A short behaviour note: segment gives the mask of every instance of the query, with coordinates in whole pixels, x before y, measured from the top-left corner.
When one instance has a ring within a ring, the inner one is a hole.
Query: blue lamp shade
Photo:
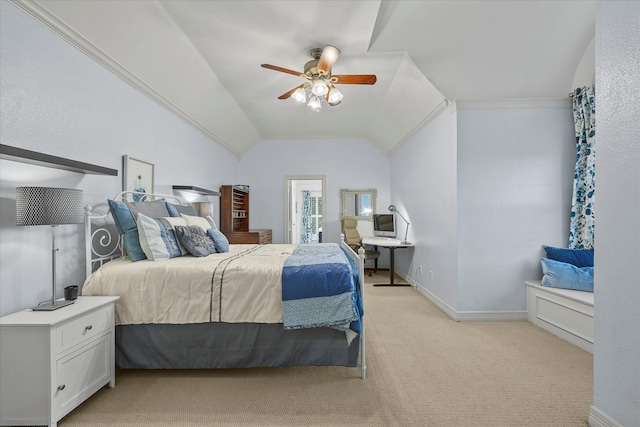
[[[41,187],[16,187],[16,226],[45,225],[75,224],[84,222],[83,205],[83,194],[82,190],[63,188]]]

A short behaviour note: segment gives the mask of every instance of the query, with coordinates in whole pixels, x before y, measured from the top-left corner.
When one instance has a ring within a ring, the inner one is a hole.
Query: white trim
[[[390,157],[405,143],[429,123],[439,116],[442,112],[449,108],[456,101],[451,101],[444,97],[441,102],[419,122],[388,152],[388,156]],[[455,104],[452,110],[450,108],[450,112],[455,112]],[[374,139],[372,136],[368,139]]]
[[[457,311],[430,291],[410,279],[398,274],[402,278],[412,285],[415,289],[429,300],[454,321],[464,322],[473,321],[528,321],[527,311]]]
[[[526,321],[528,320],[526,311],[463,311],[461,312],[457,312],[458,319],[457,320],[462,322],[467,321]]]
[[[75,47],[118,77],[142,93],[185,120],[209,137],[233,153],[239,158],[243,155],[231,145],[202,125],[187,113],[149,86],[143,81],[86,39],[63,22],[58,19],[37,3],[25,0],[10,0],[11,3],[48,28]]]
[[[534,108],[572,108],[571,98],[533,98],[511,99],[489,100],[482,101],[466,100],[460,100],[456,101],[456,106],[458,110],[467,109],[511,109]]]
[[[592,427],[623,427],[622,425],[601,411],[596,408],[595,406],[591,406],[589,410],[588,424]]]

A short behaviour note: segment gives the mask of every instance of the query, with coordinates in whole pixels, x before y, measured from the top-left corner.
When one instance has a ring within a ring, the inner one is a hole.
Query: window
[[[312,194],[311,201],[311,209],[312,233],[314,237],[318,235],[318,232],[322,230],[322,197]]]

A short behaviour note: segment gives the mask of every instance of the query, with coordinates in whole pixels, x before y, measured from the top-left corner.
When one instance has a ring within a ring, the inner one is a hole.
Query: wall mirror
[[[376,213],[376,203],[377,189],[355,190],[343,189],[341,192],[341,218],[352,217],[360,219],[371,219],[373,214]]]

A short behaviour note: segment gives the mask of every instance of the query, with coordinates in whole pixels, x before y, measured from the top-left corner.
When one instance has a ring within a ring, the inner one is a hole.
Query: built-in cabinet
[[[272,243],[272,229],[250,229],[249,224],[249,186],[243,185],[224,185],[220,187],[220,230],[232,244],[267,244]]]
[[[51,311],[33,311],[29,309],[0,318],[0,425],[42,425],[55,426],[60,419],[105,385],[115,386],[115,359],[114,304],[119,296],[79,297],[74,304]]]

